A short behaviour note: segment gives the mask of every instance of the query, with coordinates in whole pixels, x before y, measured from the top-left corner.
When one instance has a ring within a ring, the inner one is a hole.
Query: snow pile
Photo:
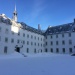
[[[26,53],[28,54],[24,53],[23,54],[27,57],[47,57],[60,56],[71,56],[68,54],[62,54],[50,53],[42,53],[30,54]]]
[[[33,58],[35,57],[30,57],[30,56],[22,58],[14,59],[0,59],[0,75],[75,75],[75,57],[74,56],[64,55],[54,55],[54,54],[50,56],[48,54],[48,58],[45,53],[45,57],[44,57],[40,54],[39,53],[40,57],[39,58],[37,54],[36,56],[38,57],[36,58],[37,57]]]
[[[13,52],[15,53],[10,54],[0,55],[0,59],[4,59],[11,58],[9,59],[14,58],[18,58],[31,57],[47,57],[60,56],[71,56],[67,54],[58,54],[54,53],[56,54],[52,53],[38,53],[34,54],[24,53]]]
[[[17,52],[15,52],[11,54],[6,55],[8,54],[2,55],[0,55],[0,59],[4,59],[11,58],[9,59],[14,58],[23,58],[23,55]]]

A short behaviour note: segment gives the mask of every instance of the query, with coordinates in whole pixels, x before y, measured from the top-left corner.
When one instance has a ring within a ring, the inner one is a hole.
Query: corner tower
[[[17,15],[16,6],[15,4],[15,9],[13,13],[13,19],[16,23],[17,21]]]

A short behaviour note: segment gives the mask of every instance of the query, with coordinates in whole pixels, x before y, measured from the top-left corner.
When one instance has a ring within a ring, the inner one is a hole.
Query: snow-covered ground
[[[0,75],[75,75],[75,58],[74,56],[57,54],[45,54],[47,53],[32,55],[27,55],[27,57],[23,57],[23,55],[16,53],[9,55],[0,56]]]

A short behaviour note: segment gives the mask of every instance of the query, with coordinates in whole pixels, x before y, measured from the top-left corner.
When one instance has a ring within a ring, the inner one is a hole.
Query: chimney
[[[74,25],[75,23],[75,17],[74,19]]]
[[[38,30],[41,30],[40,24],[38,24]]]

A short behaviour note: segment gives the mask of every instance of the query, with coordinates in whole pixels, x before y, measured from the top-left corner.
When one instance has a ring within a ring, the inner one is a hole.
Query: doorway
[[[19,52],[20,54],[20,47],[16,47],[16,52]]]

